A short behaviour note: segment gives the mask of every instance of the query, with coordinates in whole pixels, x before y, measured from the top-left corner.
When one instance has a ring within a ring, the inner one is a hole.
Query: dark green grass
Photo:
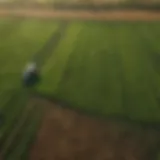
[[[48,62],[44,68],[43,72],[44,74],[42,83],[39,89],[40,91],[57,97],[68,102],[78,108],[78,107],[88,111],[93,111],[106,116],[109,115],[118,115],[127,116],[132,119],[150,122],[160,121],[160,78],[159,69],[160,65],[155,66],[155,62],[160,53],[160,47],[159,43],[160,33],[159,29],[160,23],[156,22],[101,22],[94,23],[92,22],[87,22],[85,23],[75,23],[71,24],[66,35],[59,45],[53,57]]]
[[[28,99],[28,97],[25,92],[20,92],[14,91],[14,93],[10,99],[11,100],[8,100],[7,104],[1,109],[1,113],[4,117],[4,122],[2,126],[0,132],[1,132],[0,136],[1,134],[0,140],[4,141],[3,140],[5,139],[6,135],[10,133],[10,129],[15,122],[16,124],[17,120],[17,119],[21,114],[23,110]]]
[[[159,160],[160,160],[160,154],[159,152],[158,159]]]
[[[10,150],[6,153],[5,158],[6,160],[13,159],[19,160],[23,159],[27,159],[25,158],[29,157],[28,153],[30,145],[32,144],[33,138],[35,138],[35,134],[37,131],[39,127],[41,119],[43,114],[44,108],[40,107],[42,106],[35,107],[34,105],[34,109],[31,111],[30,115],[18,134],[18,135],[14,141],[14,142],[10,148]]]

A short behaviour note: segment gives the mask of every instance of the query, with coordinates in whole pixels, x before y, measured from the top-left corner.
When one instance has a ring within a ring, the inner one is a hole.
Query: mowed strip
[[[122,65],[123,82],[124,88],[124,99],[123,97],[124,102],[123,106],[125,107],[125,111],[127,115],[128,115],[133,119],[137,119],[147,121],[158,121],[160,120],[158,115],[160,112],[159,104],[157,100],[156,101],[157,96],[154,92],[153,87],[155,84],[158,89],[159,85],[160,84],[156,84],[152,81],[156,79],[153,68],[152,64],[153,58],[152,60],[149,56],[150,54],[154,54],[153,50],[148,50],[146,42],[144,40],[144,35],[148,34],[147,33],[141,34],[144,30],[146,24],[147,27],[147,22],[144,26],[144,24],[131,24],[127,26],[121,26],[121,31],[117,32],[117,30],[115,30],[116,35],[115,42],[115,47],[119,53],[121,57]],[[154,35],[154,33],[152,33],[152,24],[148,25],[150,28],[149,34],[150,33]],[[154,43],[153,39],[149,44],[153,44]],[[158,47],[155,52],[159,52]],[[159,25],[159,23],[156,24]]]
[[[48,63],[44,69],[44,80],[42,86],[40,87],[42,92],[48,93],[68,102],[77,108],[91,112],[95,112],[100,114],[114,116],[126,116],[132,119],[144,121],[159,121],[160,105],[159,101],[160,91],[159,74],[155,69],[153,64],[156,59],[151,57],[154,53],[157,57],[160,51],[159,44],[158,46],[159,31],[157,26],[160,26],[160,22],[147,23],[149,22],[81,22],[82,27],[78,35],[72,39],[72,35],[74,31],[71,26],[71,34],[67,34],[65,38],[62,42],[58,54],[53,55],[53,57]],[[72,40],[72,46],[67,44]]]
[[[83,27],[81,24],[76,24],[72,23],[74,24],[70,24],[69,29],[65,32],[64,36],[58,45],[57,48],[46,64],[43,68],[42,72],[43,80],[38,90],[43,92],[48,93],[48,92],[52,94],[56,89],[62,77],[63,73],[64,72],[69,59],[69,57],[71,53],[72,52],[80,31]]]
[[[111,50],[111,44],[108,44],[112,38],[112,34],[110,32],[109,27],[104,23],[86,23],[78,38],[77,42],[76,42],[74,51],[73,51],[68,64],[67,65],[66,70],[62,78],[56,93],[61,98],[71,102],[71,104],[75,104],[81,108],[91,111],[96,109],[98,113],[102,111],[106,113],[123,113],[121,108],[122,102],[121,98],[122,92],[122,88],[121,84],[119,70],[120,72],[119,64],[119,60],[117,57],[116,53]]]

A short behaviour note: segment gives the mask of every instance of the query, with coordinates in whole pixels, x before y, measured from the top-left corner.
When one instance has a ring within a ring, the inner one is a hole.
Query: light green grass
[[[133,119],[145,121],[160,121],[160,106],[159,102],[160,92],[160,75],[154,65],[155,58],[153,58],[153,54],[157,56],[160,52],[159,42],[160,34],[158,29],[160,26],[160,22],[152,22],[150,23],[144,22],[87,22],[85,23],[73,23],[62,41],[59,45],[55,53],[48,63],[44,66],[43,75],[43,80],[42,84],[39,88],[41,92],[44,92],[52,95],[71,103],[75,108],[77,107],[89,111],[94,111],[100,114],[109,115],[125,115]]]
[[[60,81],[69,59],[70,55],[74,49],[74,44],[78,37],[78,35],[82,27],[82,25],[80,24],[72,24],[74,25],[70,25],[69,29],[67,30],[66,35],[61,41],[56,50],[43,68],[42,73],[43,80],[41,84],[39,89],[43,91],[44,93],[46,90],[47,94],[48,92],[53,93],[53,91],[55,91]]]

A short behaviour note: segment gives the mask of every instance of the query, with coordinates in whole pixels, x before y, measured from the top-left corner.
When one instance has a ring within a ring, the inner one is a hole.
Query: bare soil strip
[[[104,121],[97,119],[92,118],[78,113],[74,111],[67,109],[61,108],[61,106],[55,104],[47,100],[37,98],[36,102],[47,108],[47,112],[43,120],[41,127],[34,144],[31,150],[30,156],[30,160],[153,160],[157,150],[156,150],[160,136],[159,132],[152,129],[146,129],[131,125],[127,123],[115,121]]]
[[[72,11],[54,10],[49,10],[31,9],[0,9],[0,15],[1,17],[10,16],[23,17],[42,18],[57,18],[70,20],[74,19],[91,20],[109,20],[107,21],[114,20],[133,21],[155,21],[160,20],[160,12],[148,11],[134,10],[128,11],[130,10],[108,11],[95,12],[85,11]]]

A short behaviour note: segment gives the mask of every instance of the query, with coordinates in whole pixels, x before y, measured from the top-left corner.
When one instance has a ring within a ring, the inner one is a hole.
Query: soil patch
[[[47,107],[47,111],[42,123],[41,127],[34,144],[31,150],[30,156],[30,160],[154,160],[154,156],[156,156],[157,148],[159,140],[159,135],[158,131],[152,129],[142,128],[138,126],[127,123],[110,120],[105,121],[84,115],[72,110],[63,108],[62,107],[47,100],[37,99],[37,103],[39,103],[45,107]]]
[[[88,11],[77,11],[59,10],[49,10],[31,9],[19,9],[15,8],[17,9],[0,9],[0,16],[3,17],[12,16],[21,17],[48,18],[55,18],[67,20],[77,19],[88,20],[100,20],[104,21],[109,20],[114,20],[133,21],[155,21],[160,20],[160,12],[156,11],[136,10],[125,10],[103,11],[94,12]]]

